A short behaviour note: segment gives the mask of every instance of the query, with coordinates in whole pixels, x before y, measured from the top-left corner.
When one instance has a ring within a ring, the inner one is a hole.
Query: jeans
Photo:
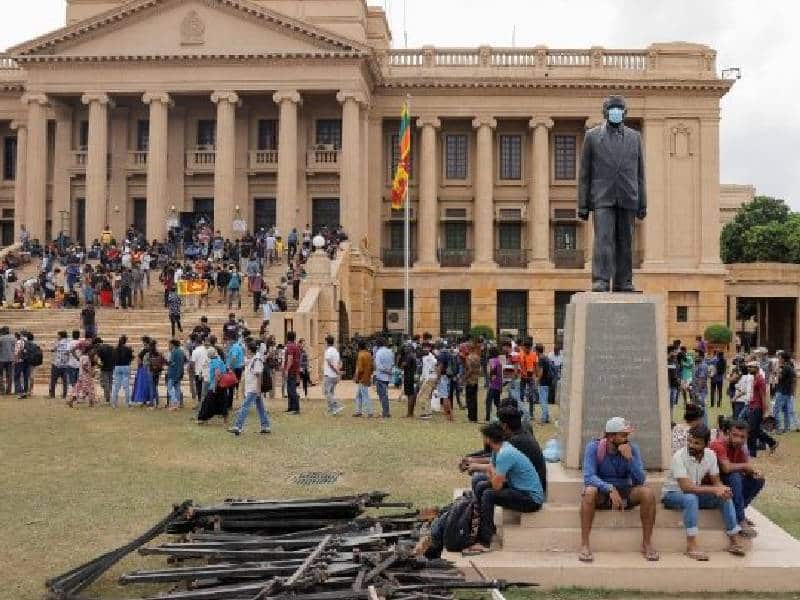
[[[238,309],[241,309],[241,296],[239,288],[228,288],[228,309],[231,309],[235,299],[237,303]]]
[[[361,415],[365,414],[369,417],[373,417],[373,408],[369,393],[369,386],[358,383],[355,401],[355,414]]]
[[[477,542],[487,547],[491,544],[491,539],[494,532],[494,512],[495,506],[499,506],[520,512],[534,512],[539,511],[542,505],[535,502],[527,492],[508,487],[504,487],[499,490],[492,489],[491,483],[485,478],[474,484],[474,493],[479,505],[480,521]]]
[[[382,411],[382,415],[384,418],[391,417],[390,412],[388,390],[389,382],[378,379],[376,381],[376,388],[378,397],[381,404]]]
[[[725,525],[725,530],[728,535],[736,535],[741,529],[736,518],[736,512],[732,499],[723,500],[712,494],[695,494],[672,491],[665,494],[661,501],[667,509],[683,510],[683,521],[687,537],[695,537],[699,534],[698,522],[699,510],[717,508],[721,510]]]
[[[488,422],[491,420],[491,408],[493,404],[497,410],[499,409],[500,403],[500,390],[489,388],[486,395],[485,402],[485,414],[486,418],[485,421]]]
[[[732,401],[732,416],[734,420],[738,420],[744,408],[745,404],[746,403],[737,401],[736,402]]]
[[[536,395],[536,382],[534,378],[522,378],[520,381],[520,400],[528,402],[531,410],[535,401]]]
[[[62,381],[62,399],[65,399],[67,394],[67,389],[69,385],[68,376],[66,368],[53,365],[51,365],[50,381],[49,388],[49,397],[54,399],[57,384],[59,379]]]
[[[711,401],[710,406],[714,408],[716,400],[716,407],[721,407],[722,395],[723,381],[721,380],[717,381],[712,379],[711,386]]]
[[[760,408],[750,408],[748,418],[749,427],[748,440],[748,447],[751,457],[756,458],[758,450],[758,442],[761,441],[772,449],[777,443],[771,436],[762,430],[763,412]]]
[[[549,423],[549,386],[540,384],[538,387],[538,398],[542,413],[542,423]],[[532,410],[531,415],[532,420],[535,414]]]
[[[116,408],[120,387],[124,390],[126,406],[130,406],[130,365],[123,365],[121,366],[115,366],[113,373],[113,382],[111,396],[111,405]]]
[[[105,403],[110,403],[111,392],[113,379],[113,371],[101,370],[99,376],[100,384],[103,390],[104,397]]]
[[[776,422],[776,431],[784,433],[788,432],[792,427],[794,423],[794,397],[780,392],[775,394],[775,402],[773,411]],[[783,417],[784,426],[781,429],[781,423]]]
[[[335,377],[324,376],[324,395],[327,402],[327,408],[329,413],[339,410],[341,407],[335,396],[335,389],[339,379]]]
[[[678,402],[679,388],[674,388],[670,387],[669,389],[670,405],[671,409],[674,409]]]
[[[30,368],[28,364],[23,362],[14,363],[14,383],[15,393],[20,395],[27,394],[30,387],[30,383],[29,379],[30,373]]]
[[[285,378],[288,400],[288,410],[291,412],[300,412],[300,407],[299,396],[297,392],[297,386],[298,380],[296,374],[288,374]]]
[[[0,362],[0,393],[11,395],[12,391],[13,369],[13,362]]]
[[[65,367],[67,375],[67,380],[69,385],[75,385],[77,382],[79,374],[79,367],[69,367]]]
[[[731,488],[733,495],[732,499],[735,509],[737,522],[742,523],[745,519],[745,510],[756,496],[760,493],[765,484],[765,480],[761,479],[756,479],[740,472],[735,472],[727,475],[722,475],[722,479],[723,483]]]
[[[171,327],[171,334],[174,339],[175,336],[176,328],[182,333],[183,331],[181,323],[181,314],[172,314],[169,316]]]
[[[255,405],[258,413],[262,430],[270,429],[271,424],[268,413],[265,408],[261,394],[254,392],[250,392],[245,395],[244,402],[237,414],[234,425],[234,429],[241,430],[246,420],[251,406]]]
[[[131,288],[128,286],[123,286],[120,290],[120,303],[122,308],[125,309],[132,307],[131,296]]]
[[[162,371],[151,371],[151,378],[153,385],[153,396],[151,404],[153,406],[158,407],[159,403],[159,397],[158,388],[161,372]],[[168,397],[166,401],[168,404]]]
[[[465,386],[467,414],[469,422],[478,422],[478,416],[477,397],[478,393],[478,383],[474,384],[468,384]]]
[[[183,396],[181,388],[181,379],[176,380],[168,378],[166,379],[167,395],[167,400],[169,405],[173,407],[178,406],[183,406]]]

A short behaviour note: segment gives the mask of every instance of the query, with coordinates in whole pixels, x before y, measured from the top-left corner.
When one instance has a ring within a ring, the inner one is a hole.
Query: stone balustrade
[[[278,170],[278,150],[253,150],[249,152],[249,158],[250,170],[254,172],[274,172]]]

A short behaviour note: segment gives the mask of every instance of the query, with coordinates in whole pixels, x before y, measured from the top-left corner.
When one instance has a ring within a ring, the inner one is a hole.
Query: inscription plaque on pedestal
[[[603,294],[585,293],[575,295],[567,309],[565,328],[564,373],[560,388],[562,460],[568,468],[580,468],[583,449],[590,439],[601,436],[607,419],[614,416],[622,416],[630,420],[636,429],[632,439],[639,445],[646,467],[653,471],[670,466],[669,443],[670,419],[666,375],[663,301],[658,297],[627,294]]]

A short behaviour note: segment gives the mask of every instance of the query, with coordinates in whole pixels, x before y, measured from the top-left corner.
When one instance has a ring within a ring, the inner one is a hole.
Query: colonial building
[[[496,330],[527,332],[549,345],[557,341],[570,294],[590,288],[591,227],[576,219],[577,177],[584,130],[602,122],[601,101],[611,92],[624,94],[629,100],[629,124],[644,134],[649,218],[636,226],[636,285],[668,300],[668,335],[688,339],[710,322],[724,322],[729,312],[719,246],[722,194],[719,178],[720,99],[733,85],[718,75],[714,51],[705,45],[659,42],[640,50],[522,48],[394,49],[384,11],[358,0],[68,0],[66,27],[10,49],[0,65],[1,212],[6,240],[24,224],[33,237],[47,240],[61,231],[90,243],[107,223],[118,233],[131,223],[152,238],[164,237],[168,222],[188,213],[205,213],[227,237],[237,237],[233,221],[244,220],[250,229],[275,225],[285,234],[290,228],[342,223],[352,240],[340,327],[371,332],[394,320],[403,304],[403,221],[389,204],[401,104],[409,97],[414,124],[411,185],[413,329],[447,333],[486,323]],[[746,200],[747,189],[729,189],[724,207]]]

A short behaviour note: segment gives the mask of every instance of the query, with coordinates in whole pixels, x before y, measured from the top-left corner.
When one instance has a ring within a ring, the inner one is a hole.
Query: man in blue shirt
[[[507,441],[505,432],[500,424],[495,422],[488,424],[481,428],[485,445],[491,449],[491,465],[486,472],[486,479],[475,484],[475,494],[479,507],[480,521],[476,543],[464,551],[464,555],[476,555],[489,551],[494,528],[494,507],[498,506],[521,512],[537,512],[546,500],[540,478],[530,460]]]
[[[638,446],[628,440],[633,429],[623,417],[613,417],[606,422],[604,438],[592,440],[586,446],[583,462],[584,487],[581,505],[581,534],[582,540],[579,561],[591,563],[594,559],[589,542],[592,525],[596,510],[630,510],[639,505],[643,533],[642,554],[649,561],[659,561],[659,555],[652,545],[652,533],[655,521],[656,501],[653,490],[645,485],[646,475]]]
[[[388,393],[388,388],[390,383],[395,362],[394,352],[387,346],[385,340],[382,339],[378,341],[378,349],[375,355],[375,373],[377,393],[382,407],[382,419],[390,418],[390,409]]]

